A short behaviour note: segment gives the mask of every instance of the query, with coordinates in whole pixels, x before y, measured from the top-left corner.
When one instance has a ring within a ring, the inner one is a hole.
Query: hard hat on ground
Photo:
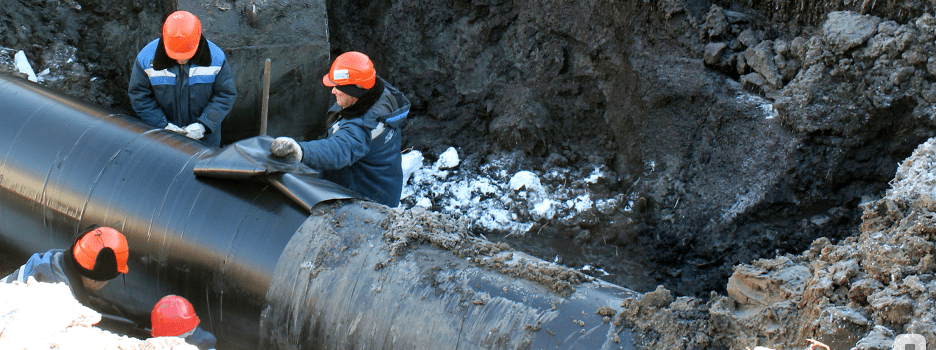
[[[125,236],[113,228],[92,226],[77,238],[71,250],[71,254],[77,263],[79,272],[83,275],[94,280],[104,281],[112,279],[120,273],[128,273],[127,263],[129,255],[129,249]]]
[[[197,50],[201,35],[202,30],[200,22],[198,18],[192,14],[186,11],[176,11],[168,16],[163,26],[162,37],[167,55],[172,59],[181,60],[189,59],[193,57]]]
[[[151,337],[178,336],[188,333],[197,327],[200,321],[194,311],[193,307],[185,298],[175,295],[167,295],[160,300],[154,307],[151,313]]]
[[[323,85],[330,87],[338,87],[341,91],[349,93],[341,88],[356,85],[365,90],[370,89],[375,85],[376,79],[376,73],[372,61],[363,53],[351,51],[340,55],[336,58],[331,67],[328,74],[323,77]],[[354,93],[350,93],[350,95],[357,97]]]

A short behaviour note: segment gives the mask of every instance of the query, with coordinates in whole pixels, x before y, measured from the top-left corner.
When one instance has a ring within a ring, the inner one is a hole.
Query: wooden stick
[[[267,135],[267,123],[269,99],[270,79],[271,61],[268,57],[264,63],[263,75],[262,80],[262,95],[260,129],[260,135]]]

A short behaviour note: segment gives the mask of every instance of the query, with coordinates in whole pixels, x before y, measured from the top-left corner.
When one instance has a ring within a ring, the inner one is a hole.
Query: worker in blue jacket
[[[289,137],[277,137],[271,145],[271,154],[282,157],[291,156],[312,168],[322,171],[322,177],[352,190],[371,200],[392,207],[399,205],[402,190],[401,137],[402,125],[409,112],[410,104],[403,94],[378,76],[369,57],[359,52],[348,52],[336,57],[328,74],[323,77],[323,84],[331,88],[336,101],[326,113],[327,138],[300,143]]]
[[[141,119],[152,126],[178,132],[211,146],[221,146],[221,123],[230,111],[236,99],[235,83],[224,52],[216,45],[202,36],[200,20],[187,11],[177,11],[170,15],[164,23],[162,37],[153,40],[140,51],[133,65],[128,91],[133,109]]]
[[[0,279],[0,283],[26,283],[31,276],[39,282],[54,283],[63,283],[68,286],[77,300],[82,303],[88,305],[88,293],[101,289],[112,279],[120,274],[129,272],[127,264],[129,256],[129,247],[125,236],[113,228],[93,226],[77,237],[74,243],[68,250],[54,249],[41,253],[36,253],[31,256],[26,263],[8,275]]]

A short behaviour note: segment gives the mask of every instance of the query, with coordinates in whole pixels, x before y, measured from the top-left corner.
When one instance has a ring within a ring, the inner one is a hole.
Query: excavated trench
[[[924,109],[929,104],[921,93],[934,79],[918,60],[907,84],[894,86],[887,80],[899,67],[900,52],[886,54],[891,64],[864,78],[860,72],[874,66],[873,57],[839,69],[850,73],[813,81],[795,81],[798,71],[805,77],[809,62],[818,59],[832,67],[845,65],[834,53],[808,58],[806,41],[820,33],[829,11],[856,10],[868,4],[788,2],[665,1],[652,4],[637,1],[577,3],[550,1],[528,4],[500,1],[477,1],[470,4],[409,1],[392,4],[329,2],[330,38],[333,51],[358,50],[375,52],[391,79],[411,92],[418,116],[407,128],[407,145],[433,156],[450,146],[482,159],[521,149],[525,158],[515,170],[533,170],[545,173],[558,164],[575,168],[600,163],[615,171],[617,178],[588,190],[597,198],[625,194],[634,210],[583,214],[571,220],[539,222],[524,236],[484,232],[545,259],[557,257],[570,266],[596,265],[612,273],[602,278],[646,292],[661,284],[679,294],[705,296],[711,291],[723,291],[734,265],[805,250],[816,237],[827,237],[834,242],[856,234],[861,214],[858,204],[880,197],[900,161],[934,131]],[[872,13],[903,24],[929,10],[909,2],[876,4]],[[752,73],[770,77],[756,59],[765,51],[782,58],[786,66],[772,70],[780,78],[773,84],[757,85],[741,78]],[[710,44],[726,43],[718,55],[706,55]],[[866,89],[882,85],[881,98]],[[736,63],[751,50],[750,64]]]
[[[681,296],[708,296],[710,292],[724,293],[735,265],[806,251],[817,238],[827,237],[832,244],[857,235],[864,204],[882,198],[900,162],[936,131],[932,117],[936,94],[934,31],[933,6],[912,1],[707,1],[697,0],[582,2],[551,0],[532,3],[491,0],[464,2],[410,0],[402,1],[326,1],[330,54],[354,50],[370,54],[380,74],[407,94],[414,105],[403,146],[421,151],[431,161],[449,147],[456,147],[466,160],[463,172],[476,171],[487,160],[514,154],[514,163],[504,170],[545,173],[556,167],[583,168],[602,164],[614,174],[586,190],[594,198],[624,197],[627,204],[610,211],[586,211],[570,219],[540,220],[524,235],[479,230],[474,232],[550,261],[559,256],[566,266],[596,265],[611,274],[599,278],[646,293],[661,285]],[[53,1],[38,3],[3,0],[0,46],[23,49],[40,71],[59,54],[74,54],[77,62],[60,68],[63,78],[48,85],[118,110],[130,110],[124,92],[131,58],[145,41],[156,36],[160,18],[180,3]],[[316,77],[328,66],[304,64],[286,73],[276,92],[318,88]],[[307,124],[306,139],[317,133],[315,119],[293,118]],[[244,3],[217,2],[226,11],[243,11]],[[292,2],[257,1],[262,8],[288,7]],[[859,38],[837,35],[853,28],[861,28]],[[291,103],[298,111],[312,107]]]
[[[721,28],[710,10],[721,3],[704,1],[669,1],[654,5],[638,2],[574,4],[557,0],[534,5],[499,1],[461,3],[407,1],[399,2],[330,2],[326,4],[330,51],[334,54],[354,49],[371,54],[382,75],[406,92],[413,102],[413,118],[404,137],[405,147],[422,151],[430,161],[448,147],[456,147],[464,158],[482,160],[514,151],[522,151],[513,169],[545,172],[557,165],[574,168],[600,164],[614,171],[610,180],[589,190],[595,199],[625,194],[634,210],[608,213],[587,212],[564,222],[537,222],[527,235],[479,231],[550,261],[558,255],[567,266],[596,265],[611,274],[601,278],[646,292],[661,284],[682,295],[701,295],[722,290],[733,265],[761,258],[802,251],[818,236],[837,240],[854,234],[859,218],[858,204],[864,199],[879,197],[900,161],[925,138],[932,126],[918,118],[919,98],[903,96],[886,105],[867,107],[858,123],[843,117],[816,128],[799,128],[799,97],[733,83],[747,68],[703,63],[705,45],[717,41],[737,42],[753,29],[755,40],[787,40],[809,36],[833,4],[797,13],[794,4],[778,4],[772,12],[757,12],[764,5],[726,7],[720,13],[728,19]],[[34,3],[9,1],[0,33],[4,47],[23,47],[36,69],[59,68],[62,78],[46,84],[123,112],[131,110],[124,90],[130,59],[141,45],[157,35],[161,16],[177,7],[198,4],[148,3],[109,4],[75,1]],[[315,118],[286,109],[315,110],[289,101],[313,99],[323,95],[313,78],[328,67],[305,64],[285,73],[273,92],[310,90],[308,99],[297,93],[281,98],[271,116],[283,115],[282,126],[300,119],[308,133],[289,131],[301,139],[317,133]],[[235,128],[250,123],[233,117],[225,128],[226,143],[256,131]],[[843,80],[834,97],[843,101],[863,93]],[[783,115],[772,119],[763,109],[769,100],[789,103],[774,105]],[[76,62],[60,67],[51,66],[56,56],[73,54]],[[206,10],[224,15],[245,9],[233,5]],[[258,3],[267,14],[290,3]],[[926,9],[898,11],[904,20]],[[260,32],[265,22],[251,23],[250,29]],[[815,115],[832,109],[821,103]]]

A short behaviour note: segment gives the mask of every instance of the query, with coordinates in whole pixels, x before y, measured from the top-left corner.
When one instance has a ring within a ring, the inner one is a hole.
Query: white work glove
[[[301,161],[302,157],[302,150],[298,143],[292,138],[288,137],[277,137],[271,144],[270,152],[275,156],[282,157],[292,156]]]
[[[206,130],[204,126],[200,122],[195,122],[185,127],[184,130],[187,137],[197,140],[199,140],[203,138]]]
[[[165,129],[171,131],[183,134],[186,134],[186,131],[172,123],[168,123]]]

